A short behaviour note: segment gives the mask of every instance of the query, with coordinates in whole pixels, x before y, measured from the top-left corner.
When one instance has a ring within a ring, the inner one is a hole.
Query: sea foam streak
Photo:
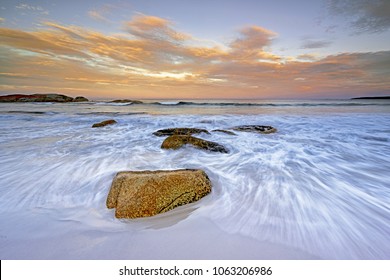
[[[275,258],[378,259],[390,259],[390,127],[390,112],[372,113],[353,112],[341,113],[339,108],[329,114],[308,112],[299,114],[295,111],[277,111],[272,114],[220,114],[217,108],[216,114],[166,114],[165,108],[158,111],[139,105],[114,107],[89,104],[34,104],[30,114],[27,106],[12,104],[1,108],[0,123],[2,131],[0,138],[0,232],[1,258]],[[113,218],[113,212],[105,208],[105,199],[115,173],[124,170],[180,169],[178,168],[202,168],[208,173],[213,185],[213,193],[196,203],[178,208],[163,215],[135,221],[121,221]],[[279,129],[276,134],[262,135],[238,131],[236,136],[222,133],[202,134],[198,137],[223,144],[230,150],[229,154],[205,152],[189,147],[175,151],[160,150],[162,139],[151,134],[158,129],[173,127],[195,127],[209,129],[224,129],[243,124],[271,125]],[[114,115],[119,124],[98,129],[90,128],[92,124]],[[132,114],[150,110],[149,114]]]

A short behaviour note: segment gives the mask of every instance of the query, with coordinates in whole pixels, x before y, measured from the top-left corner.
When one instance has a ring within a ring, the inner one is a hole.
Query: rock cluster
[[[107,199],[106,204],[108,208],[115,208],[115,217],[120,218],[138,218],[151,216],[168,211],[178,206],[196,201],[208,194],[211,190],[211,183],[206,173],[202,170],[187,169],[166,171],[162,170],[152,171],[127,171],[117,173],[112,183]],[[219,143],[209,141],[192,136],[194,134],[210,134],[208,130],[197,128],[170,128],[159,130],[153,133],[156,136],[169,136],[162,142],[161,149],[178,149],[186,145],[190,145],[196,148],[214,152],[229,153],[229,150]],[[231,130],[238,131],[261,133],[272,133],[277,131],[272,126],[253,125],[240,126],[232,127]],[[237,135],[229,130],[216,129],[212,132],[219,132],[231,135]],[[114,120],[109,120],[95,125],[101,126],[105,125]]]
[[[20,94],[12,94],[14,95],[10,95],[0,96],[0,102],[76,102],[87,101],[89,100],[84,97],[78,96],[79,97],[73,98],[65,95],[59,94],[34,94],[30,95]]]
[[[198,134],[202,133],[206,134],[210,134],[209,130],[197,128],[172,128],[162,129],[152,133],[156,136],[168,136],[163,142],[161,146],[162,149],[178,149],[188,144],[196,148],[214,152],[229,153],[228,149],[222,145],[218,143],[209,141],[199,138],[192,136],[194,134]],[[252,132],[264,134],[272,133],[277,132],[275,128],[271,126],[255,125],[245,125],[241,126],[236,126],[231,128],[232,130],[239,131]],[[230,135],[238,135],[230,130],[216,129],[212,132],[219,132],[224,133]]]
[[[196,201],[208,194],[211,190],[211,183],[206,173],[203,170],[189,169],[166,171],[162,170],[154,171],[129,171],[117,173],[112,183],[106,202],[108,208],[115,208],[115,217],[120,218],[136,218],[152,216],[161,213],[166,212],[178,206]]]

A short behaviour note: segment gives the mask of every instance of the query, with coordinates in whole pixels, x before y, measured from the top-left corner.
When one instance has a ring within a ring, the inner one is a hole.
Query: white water
[[[302,106],[278,107],[190,106],[182,108],[152,105],[118,106],[92,103],[88,104],[0,104],[0,259],[137,259],[198,259],[262,258],[267,259],[390,259],[390,106]],[[212,193],[200,201],[152,218],[127,221],[114,219],[112,210],[105,209],[105,201],[112,179],[118,171],[131,170],[180,169],[178,168],[200,168],[206,171],[214,185]],[[164,138],[151,135],[158,129],[173,127],[196,127],[210,130],[227,128],[246,124],[272,125],[278,129],[276,134],[263,135],[237,131],[237,137],[218,132],[198,137],[223,144],[230,150],[229,154],[207,152],[188,147],[175,151],[166,151],[159,148]],[[103,128],[91,128],[91,124],[113,117],[119,123]]]

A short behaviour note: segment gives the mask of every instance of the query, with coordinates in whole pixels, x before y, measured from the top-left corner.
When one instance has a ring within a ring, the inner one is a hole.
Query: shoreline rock
[[[99,127],[103,127],[108,125],[112,125],[118,123],[115,120],[111,119],[110,120],[106,120],[98,123],[93,124],[92,127],[92,128]]]
[[[200,199],[211,192],[211,183],[207,175],[203,170],[195,169],[183,169],[179,170],[135,171],[128,171],[118,172],[113,180],[106,202],[106,206],[110,209],[115,208],[115,218],[139,218],[152,216],[169,211],[178,206],[194,202]]]
[[[162,149],[178,149],[187,144],[189,144],[195,147],[196,148],[214,152],[229,153],[229,150],[222,145],[218,143],[209,141],[191,136],[189,135],[171,135],[164,140],[161,146]]]
[[[29,95],[25,94],[16,94],[0,96],[0,102],[58,102],[63,103],[68,102],[72,102],[89,101],[85,97],[79,96],[75,98],[60,94],[48,93],[50,94],[33,94]]]

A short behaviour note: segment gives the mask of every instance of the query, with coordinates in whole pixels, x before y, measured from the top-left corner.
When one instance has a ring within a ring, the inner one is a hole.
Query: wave
[[[143,103],[143,105],[148,105],[173,106],[200,106],[223,107],[227,106],[236,107],[296,107],[312,107],[335,106],[337,107],[342,106],[390,106],[390,103],[385,102],[367,103],[354,102],[352,103],[348,102],[322,103],[310,103],[306,102],[302,103],[293,103],[295,102],[287,103],[254,103],[248,102],[250,103],[234,102],[203,102],[181,101],[162,101],[164,102]]]
[[[116,116],[123,116],[136,115],[140,115],[149,114],[146,112],[82,112],[80,113],[75,114],[78,115],[82,115],[80,116],[90,115],[94,116],[92,115]]]
[[[16,111],[6,111],[2,113],[11,114],[23,114],[40,115],[50,114],[48,115],[58,114],[55,112],[51,112],[53,111],[48,112],[40,111],[18,111],[14,110]]]

